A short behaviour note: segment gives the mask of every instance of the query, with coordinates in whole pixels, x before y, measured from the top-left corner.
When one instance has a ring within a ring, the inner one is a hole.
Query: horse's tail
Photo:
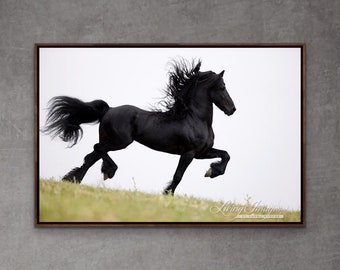
[[[84,123],[99,122],[105,113],[108,111],[109,107],[105,101],[101,100],[97,100],[90,102],[84,102],[78,99],[66,96],[58,96],[53,98],[49,101],[49,105],[47,119],[45,128],[43,128],[42,132],[49,134],[53,137],[59,136],[63,141],[67,142],[74,141],[70,146],[71,147],[76,144],[83,134],[83,131],[80,125]]]

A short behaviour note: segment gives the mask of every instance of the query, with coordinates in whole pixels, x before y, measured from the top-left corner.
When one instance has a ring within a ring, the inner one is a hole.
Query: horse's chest
[[[202,125],[200,126],[193,126],[192,129],[192,134],[193,142],[198,150],[199,149],[201,150],[199,151],[204,151],[207,149],[212,147],[214,142],[214,134],[212,128],[208,126]]]

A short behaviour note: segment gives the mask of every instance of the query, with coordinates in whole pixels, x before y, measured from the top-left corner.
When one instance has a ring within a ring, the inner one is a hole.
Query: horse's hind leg
[[[115,173],[118,168],[117,164],[114,162],[108,154],[109,151],[114,151],[126,148],[126,147],[133,142],[132,138],[126,138],[125,140],[121,141],[120,140],[120,144],[115,144],[111,141],[107,142],[103,142],[98,144],[94,146],[95,151],[97,151],[101,156],[103,160],[103,162],[101,170],[102,171],[104,180],[111,178],[115,175]]]
[[[97,162],[101,158],[106,161],[107,166],[106,164],[105,169],[107,174],[111,179],[117,169],[117,166],[108,155],[107,152],[110,148],[108,144],[103,143],[99,143],[95,145],[94,146],[94,151],[89,154],[85,156],[83,165],[81,167],[77,167],[73,169],[63,177],[63,181],[75,182],[80,184],[89,168]]]
[[[85,156],[83,165],[81,167],[77,167],[72,170],[63,177],[62,180],[65,181],[78,183],[82,183],[81,182],[89,168],[96,162],[101,158],[101,156],[98,152],[94,151],[89,154]]]
[[[118,168],[118,166],[112,161],[112,163],[107,160],[108,159],[103,159],[103,161],[102,165],[101,170],[103,174],[103,179],[106,180],[113,177],[115,173]]]

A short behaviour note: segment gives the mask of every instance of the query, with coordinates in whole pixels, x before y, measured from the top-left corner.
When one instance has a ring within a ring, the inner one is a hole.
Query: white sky
[[[215,135],[215,148],[227,150],[231,158],[224,175],[212,179],[203,177],[212,160],[193,160],[177,189],[175,194],[185,194],[191,196],[244,203],[248,194],[254,202],[259,202],[264,205],[294,209],[300,209],[301,182],[300,177],[300,52],[299,48],[241,48],[40,48],[40,127],[45,124],[47,103],[53,96],[64,95],[76,97],[84,101],[103,99],[112,107],[125,104],[131,104],[147,110],[162,98],[162,92],[168,80],[167,75],[170,60],[179,56],[189,60],[198,58],[202,60],[201,71],[211,70],[218,73],[225,69],[224,80],[228,91],[234,102],[237,109],[234,115],[228,117],[215,106],[213,127]],[[154,151],[134,141],[127,149],[108,153],[118,166],[115,177],[104,182],[100,171],[101,160],[90,168],[82,183],[90,185],[132,190],[136,187],[140,191],[161,193],[174,174],[180,156]],[[58,138],[52,141],[50,137],[40,133],[40,177],[59,179],[73,168],[81,165],[86,154],[92,152],[94,144],[98,142],[98,125],[82,125],[84,132],[83,139],[72,148],[67,148],[67,144]]]

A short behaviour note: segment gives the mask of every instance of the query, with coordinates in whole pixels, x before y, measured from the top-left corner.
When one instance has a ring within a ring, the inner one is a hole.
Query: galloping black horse
[[[156,109],[152,111],[146,111],[130,105],[126,105],[110,108],[107,103],[101,100],[97,100],[90,102],[84,102],[78,99],[65,96],[57,96],[51,100],[45,129],[43,131],[64,140],[73,142],[72,146],[77,143],[83,132],[80,124],[99,121],[99,143],[94,145],[94,151],[85,156],[83,165],[72,170],[62,178],[66,181],[80,183],[88,170],[99,159],[103,160],[101,171],[104,175],[104,180],[113,177],[118,167],[108,154],[109,151],[124,149],[135,140],[140,143],[155,150],[180,155],[179,163],[171,182],[164,190],[164,194],[174,194],[176,188],[180,182],[185,171],[194,158],[201,159],[221,158],[219,162],[212,163],[204,176],[212,178],[224,174],[228,162],[230,157],[226,151],[212,148],[214,141],[214,134],[212,129],[213,109],[213,103],[227,115],[232,115],[236,110],[234,104],[227,91],[223,79],[224,70],[219,75],[211,71],[200,72],[201,61],[189,63],[183,60],[174,62],[169,75],[169,82],[165,91],[166,95],[163,103],[165,110]]]

